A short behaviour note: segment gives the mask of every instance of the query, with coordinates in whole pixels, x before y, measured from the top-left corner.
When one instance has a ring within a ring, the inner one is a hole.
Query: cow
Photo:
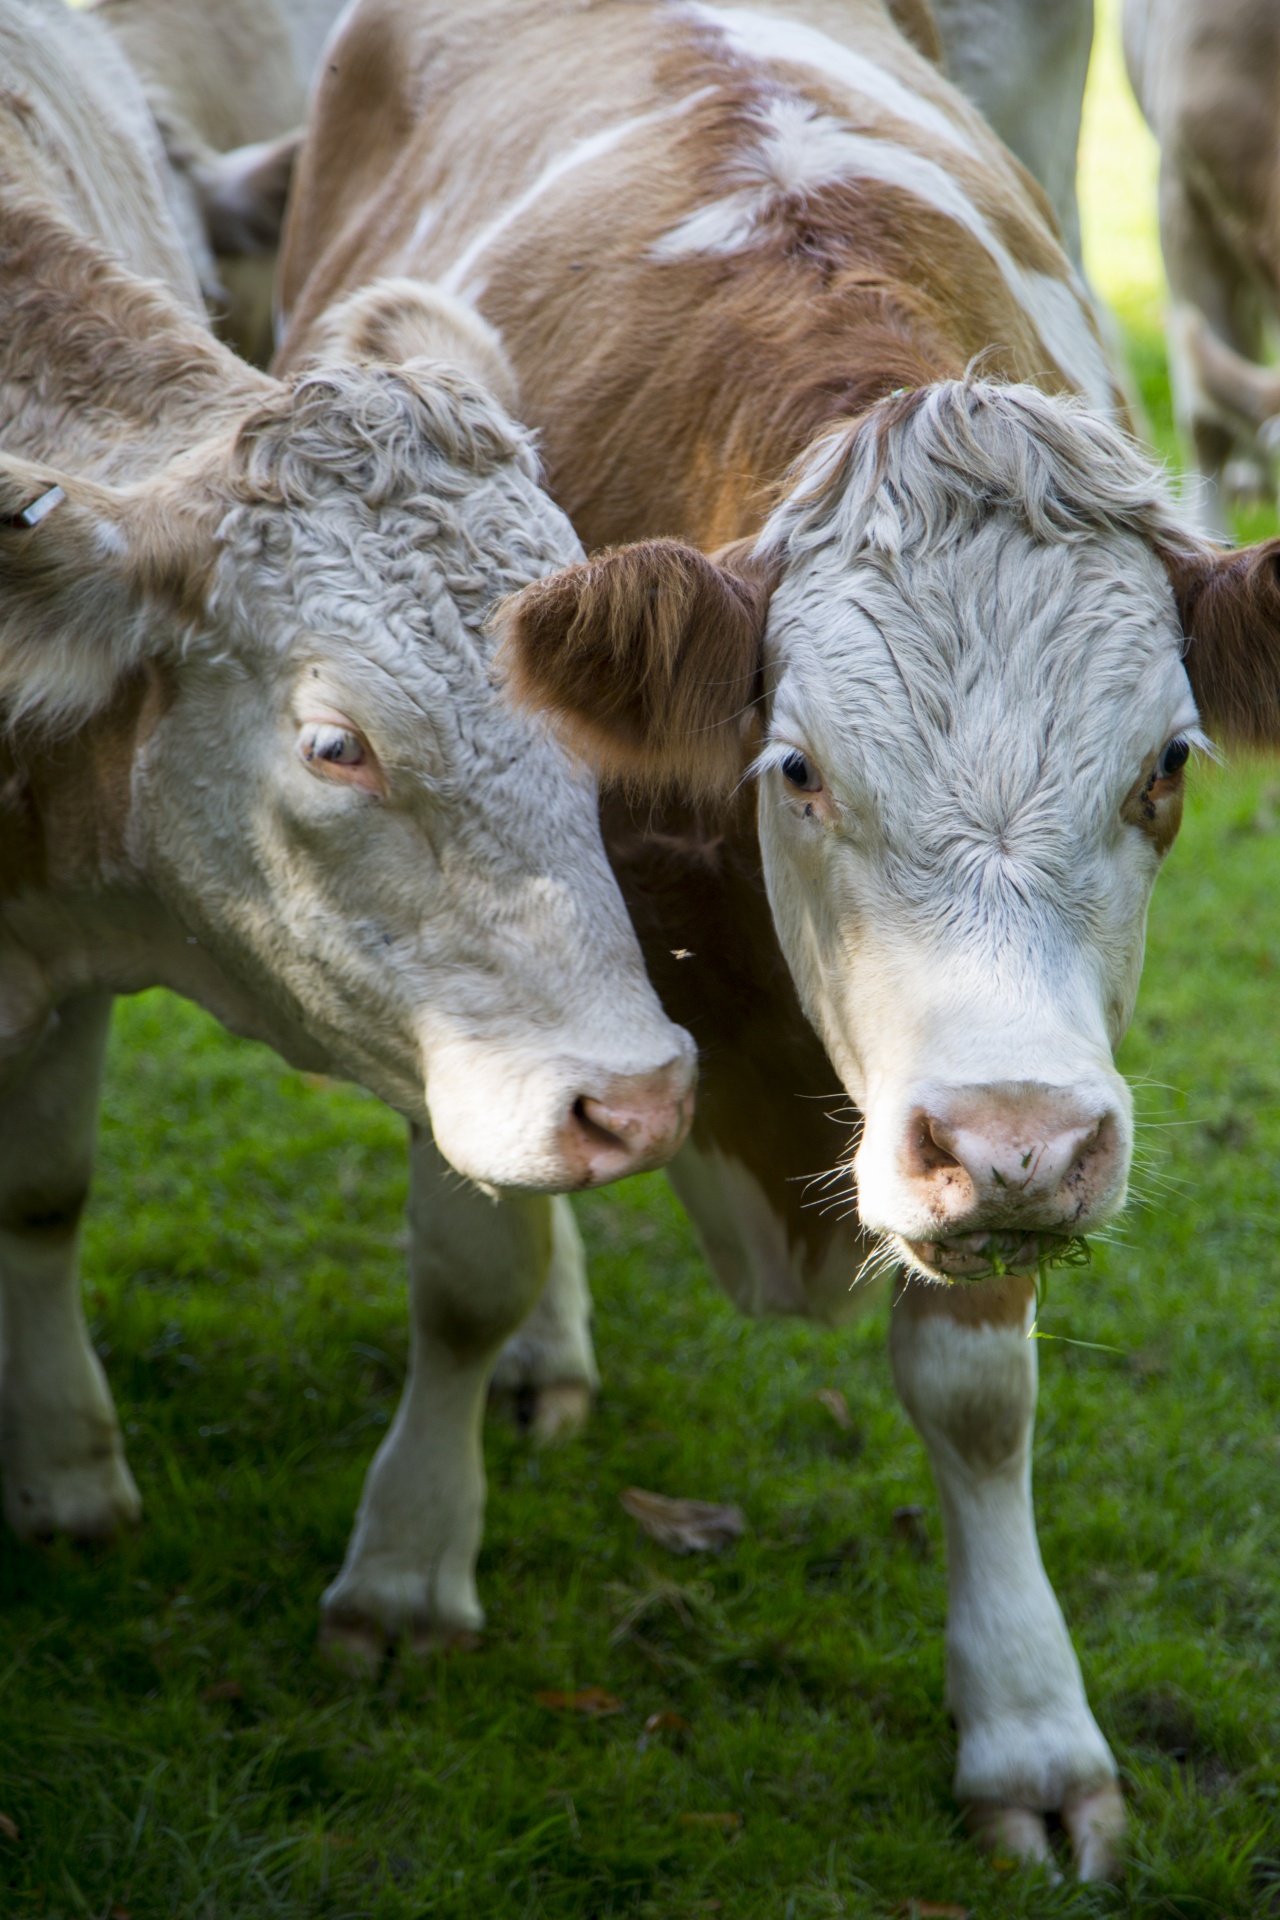
[[[1203,0],[1126,0],[1122,21],[1129,79],[1159,147],[1159,225],[1170,294],[1167,335],[1176,420],[1204,480],[1203,514],[1213,530],[1224,533],[1229,498],[1261,486],[1273,445],[1274,423],[1280,412],[1280,373],[1265,364],[1268,337],[1280,319],[1280,232],[1275,208],[1280,179],[1275,110],[1280,80],[1280,19],[1265,0],[1230,0],[1209,7]]]
[[[1085,90],[1093,38],[1093,0],[931,0],[944,70],[1044,190],[1056,216],[1067,251],[1078,270],[1082,270],[1080,218],[1076,189],[1077,156]]]
[[[110,42],[60,7],[6,0],[0,7],[0,818],[0,1458],[5,1518],[20,1535],[109,1536],[140,1510],[105,1377],[86,1335],[76,1278],[111,996],[164,984],[305,1069],[357,1079],[406,1115],[410,1125],[415,1332],[406,1396],[366,1484],[356,1538],[324,1614],[338,1643],[481,1619],[472,1569],[485,1491],[478,1435],[493,1358],[553,1268],[562,1289],[580,1276],[581,1252],[562,1193],[657,1163],[678,1145],[689,1119],[693,1043],[660,1010],[602,845],[592,780],[494,687],[487,617],[493,602],[582,554],[568,522],[540,487],[532,446],[472,370],[504,363],[480,321],[439,301],[431,357],[393,368],[340,362],[284,381],[247,367],[214,340],[148,144],[145,110]],[[386,1565],[385,1541],[426,1540],[412,1580]],[[423,1449],[449,1464],[434,1483],[416,1472]]]
[[[507,682],[609,780],[605,837],[664,1005],[699,1041],[701,1069],[695,1130],[669,1170],[719,1280],[746,1309],[823,1312],[858,1304],[857,1278],[880,1263],[894,1271],[891,1362],[938,1483],[949,1554],[948,1699],[959,1731],[955,1789],[981,1844],[1047,1860],[1046,1812],[1060,1813],[1084,1879],[1116,1871],[1124,1814],[1114,1766],[1039,1554],[1031,1505],[1035,1271],[1122,1206],[1131,1149],[1131,1099],[1112,1059],[1138,992],[1147,898],[1179,824],[1186,764],[1202,733],[1274,743],[1280,714],[1276,547],[1225,556],[1201,542],[1118,417],[1119,398],[1086,297],[1014,161],[875,0],[770,0],[752,7],[685,0],[358,0],[331,41],[297,168],[282,252],[280,369],[302,368],[339,333],[373,361],[409,352],[433,287],[463,301],[500,333],[555,494],[595,557],[523,589],[501,613]]]
[[[106,29],[133,69],[163,143],[168,167],[170,201],[220,333],[242,356],[265,366],[273,349],[272,286],[274,260],[297,141],[311,81],[341,0],[148,0],[97,0],[90,10],[93,27]]]

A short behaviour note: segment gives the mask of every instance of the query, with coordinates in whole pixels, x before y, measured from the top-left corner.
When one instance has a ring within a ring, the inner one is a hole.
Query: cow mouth
[[[942,1241],[903,1240],[913,1264],[932,1277],[948,1280],[982,1280],[1002,1274],[1025,1274],[1035,1272],[1043,1266],[1061,1264],[1064,1256],[1081,1244],[1076,1237],[1058,1233],[990,1230],[955,1236]]]

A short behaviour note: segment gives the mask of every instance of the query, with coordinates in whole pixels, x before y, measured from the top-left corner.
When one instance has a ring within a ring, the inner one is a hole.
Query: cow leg
[[[411,1147],[411,1336],[408,1378],[396,1417],[369,1469],[344,1566],[322,1599],[322,1642],[338,1655],[359,1666],[379,1663],[388,1641],[406,1640],[422,1650],[472,1636],[484,1625],[474,1579],[486,1501],[481,1426],[490,1376],[503,1343],[530,1309],[547,1277],[553,1245],[552,1204],[545,1196],[509,1192],[490,1199],[451,1170],[427,1133],[414,1132]]]
[[[960,1734],[955,1789],[978,1841],[994,1851],[1051,1860],[1043,1813],[1060,1812],[1082,1880],[1115,1877],[1124,1817],[1113,1758],[1087,1704],[1079,1664],[1040,1557],[1031,1499],[1031,1444],[1037,1381],[1036,1343],[1027,1337],[1033,1314],[1033,1288],[1028,1280],[1009,1278],[968,1286],[907,1281],[895,1298],[890,1352],[898,1391],[928,1450],[941,1502],[949,1562],[948,1701]]]
[[[551,1200],[552,1254],[547,1283],[527,1319],[502,1349],[491,1382],[491,1393],[514,1402],[518,1418],[536,1441],[544,1442],[574,1434],[585,1425],[599,1380],[590,1328],[592,1308],[583,1245],[570,1202],[564,1195]]]
[[[60,1532],[83,1538],[106,1538],[140,1517],[141,1501],[126,1462],[115,1410],[101,1365],[89,1342],[79,1289],[80,1220],[92,1172],[102,1068],[112,1003],[110,994],[94,993],[63,1003],[39,1045],[0,1084],[0,1455],[5,1519],[20,1536],[35,1537]]]
[[[1255,291],[1213,217],[1175,163],[1162,166],[1159,188],[1160,234],[1171,294],[1168,330],[1169,365],[1175,416],[1179,429],[1191,446],[1206,488],[1204,510],[1209,532],[1222,536],[1229,534],[1226,512],[1228,495],[1242,490],[1249,469],[1265,480],[1261,453],[1243,413],[1223,394],[1212,390],[1212,375],[1196,345],[1203,325],[1246,362],[1257,363],[1263,355],[1262,316]]]

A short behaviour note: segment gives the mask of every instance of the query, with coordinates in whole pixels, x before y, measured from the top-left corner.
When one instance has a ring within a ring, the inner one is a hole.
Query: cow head
[[[492,401],[462,374],[423,363],[402,370],[329,368],[285,386],[265,382],[232,424],[143,484],[119,489],[15,461],[0,462],[0,698],[13,742],[79,741],[132,686],[126,768],[109,785],[122,800],[108,869],[94,883],[125,902],[157,899],[182,934],[156,975],[299,1058],[355,1078],[434,1130],[440,1148],[460,1171],[493,1185],[557,1188],[591,1185],[666,1158],[682,1138],[692,1091],[692,1044],[658,1007],[600,841],[594,784],[539,727],[508,707],[492,684],[485,620],[494,600],[580,552],[568,524],[538,487],[529,446]]]
[[[1179,825],[1185,764],[1206,725],[1233,738],[1280,736],[1280,600],[1272,554],[1226,557],[1198,545],[1176,516],[1148,462],[1114,427],[1077,404],[1028,389],[949,382],[891,399],[813,448],[751,553],[711,561],[669,542],[618,551],[530,587],[506,612],[509,670],[522,697],[558,713],[569,736],[604,772],[643,788],[678,779],[711,793],[755,771],[763,864],[776,930],[803,1002],[863,1120],[854,1166],[861,1217],[922,1271],[952,1276],[1031,1266],[1056,1242],[1102,1225],[1123,1204],[1131,1149],[1131,1100],[1112,1058],[1135,1005],[1150,888]]]

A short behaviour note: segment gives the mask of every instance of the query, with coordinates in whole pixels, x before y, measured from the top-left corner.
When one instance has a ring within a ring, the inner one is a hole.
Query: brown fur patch
[[[1034,1283],[1029,1277],[1009,1274],[977,1282],[946,1285],[915,1279],[905,1280],[894,1295],[895,1309],[914,1319],[946,1317],[958,1325],[976,1329],[983,1326],[1022,1327],[1028,1303],[1034,1296]]]
[[[538,581],[507,601],[497,616],[503,639],[499,665],[519,703],[551,712],[567,741],[608,781],[640,789],[678,788],[692,794],[722,794],[739,779],[755,738],[755,712],[761,689],[761,648],[768,593],[764,580],[718,566],[705,555],[676,541],[659,540],[618,548]]]
[[[1188,643],[1184,663],[1206,727],[1227,745],[1273,749],[1280,745],[1280,540],[1273,539],[1236,552],[1186,553],[1167,549],[1160,554],[1169,573]]]

